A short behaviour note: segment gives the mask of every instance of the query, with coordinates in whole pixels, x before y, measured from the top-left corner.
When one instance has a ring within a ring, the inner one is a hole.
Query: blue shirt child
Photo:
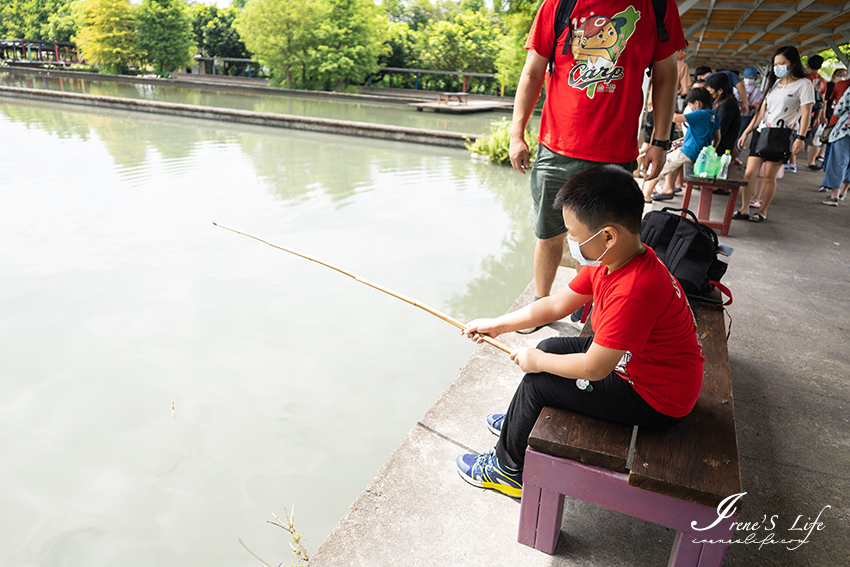
[[[688,129],[684,139],[681,151],[694,163],[703,147],[710,145],[717,131],[721,127],[715,111],[708,109],[699,109],[686,114],[685,118],[688,124]]]

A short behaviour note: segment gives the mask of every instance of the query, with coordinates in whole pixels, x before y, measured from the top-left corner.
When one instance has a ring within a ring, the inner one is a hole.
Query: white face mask
[[[743,81],[745,85],[750,86],[754,84],[755,83],[755,79],[753,78],[744,78]]]
[[[774,65],[773,71],[777,78],[782,78],[788,75],[789,70],[787,65]]]
[[[568,236],[567,235],[567,240],[569,247],[570,254],[577,262],[583,266],[597,267],[602,265],[601,259],[608,251],[607,247],[601,256],[595,260],[591,260],[584,257],[580,250],[580,246],[585,244],[600,234],[605,229],[601,229],[598,232],[583,242],[579,243]]]

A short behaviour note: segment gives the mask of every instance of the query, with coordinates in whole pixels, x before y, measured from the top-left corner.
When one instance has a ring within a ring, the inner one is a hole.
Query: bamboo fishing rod
[[[214,225],[224,229],[256,240],[283,251],[332,269],[368,286],[383,292],[423,310],[449,323],[462,330],[466,330],[466,325],[459,321],[413,299],[397,293],[385,287],[362,278],[338,267],[315,258],[278,245],[253,235],[213,222]],[[492,346],[510,354],[513,350],[508,346],[486,335],[479,335],[483,340]]]

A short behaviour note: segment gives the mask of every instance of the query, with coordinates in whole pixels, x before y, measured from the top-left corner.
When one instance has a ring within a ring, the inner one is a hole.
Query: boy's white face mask
[[[580,247],[599,235],[604,229],[600,229],[598,232],[580,244],[568,235],[567,240],[569,247],[570,254],[577,262],[583,266],[597,267],[602,265],[601,258],[607,253],[608,249],[607,249],[595,260],[588,259],[584,257],[580,249]]]

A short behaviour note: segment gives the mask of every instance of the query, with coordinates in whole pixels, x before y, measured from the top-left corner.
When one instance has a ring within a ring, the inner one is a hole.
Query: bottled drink
[[[693,168],[695,177],[707,177],[706,162],[708,157],[707,153],[708,147],[704,147],[700,152],[695,163]]]
[[[706,164],[705,168],[707,173],[707,177],[712,178],[716,177],[719,170],[719,158],[716,153],[716,149],[712,146],[708,146],[707,151],[708,149]]]
[[[726,179],[728,174],[728,170],[732,159],[730,150],[727,150],[724,155],[720,159],[720,170],[717,175],[717,179]]]

